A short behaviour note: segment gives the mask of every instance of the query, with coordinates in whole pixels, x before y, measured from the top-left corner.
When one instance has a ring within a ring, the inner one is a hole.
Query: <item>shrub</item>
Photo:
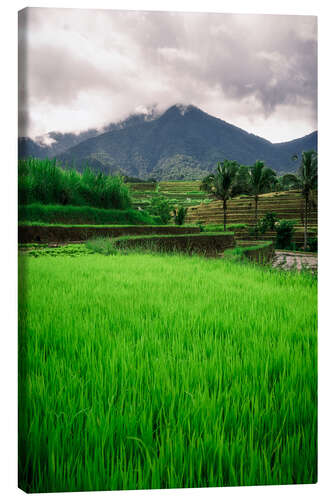
[[[173,210],[174,216],[174,220],[176,225],[183,225],[187,212],[188,209],[182,206]]]
[[[86,243],[86,247],[91,251],[105,255],[114,255],[119,253],[119,251],[114,245],[111,239],[109,238],[102,237],[100,238],[92,239],[87,241]]]
[[[275,230],[275,225],[279,220],[277,216],[274,212],[267,212],[264,216],[264,217],[260,219],[254,227],[250,229],[249,233],[253,236],[257,236],[256,237],[260,234],[265,234],[267,230],[271,230],[271,231]]]
[[[275,223],[276,237],[276,248],[281,249],[292,249],[292,238],[295,231],[294,227],[297,221],[289,220],[283,220],[285,219]]]
[[[317,252],[318,250],[318,242],[317,237],[312,237],[314,238],[309,238],[308,243],[308,247],[310,252]]]
[[[150,205],[148,209],[151,215],[158,216],[163,224],[168,224],[171,220],[173,208],[169,200],[161,196],[156,196],[151,199]]]
[[[205,227],[203,222],[201,221],[197,221],[196,224],[199,228],[200,232],[204,232],[205,231]]]
[[[262,232],[266,232],[266,230],[271,230],[272,232],[275,228],[275,225],[279,220],[275,212],[267,212],[264,216],[260,221],[261,224],[261,228],[265,231]]]

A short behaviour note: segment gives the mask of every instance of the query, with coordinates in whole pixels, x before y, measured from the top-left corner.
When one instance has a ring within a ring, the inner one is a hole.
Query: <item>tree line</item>
[[[230,199],[240,194],[247,194],[253,196],[255,205],[255,220],[257,225],[259,195],[263,193],[271,191],[278,186],[278,182],[289,186],[289,188],[300,189],[304,198],[304,248],[307,248],[308,219],[310,207],[309,203],[311,195],[317,188],[317,152],[312,150],[301,153],[300,164],[297,175],[291,174],[284,175],[280,181],[277,178],[275,171],[265,166],[264,162],[260,161],[256,161],[253,166],[242,166],[234,161],[226,160],[218,163],[216,171],[203,179],[200,188],[212,195],[217,199],[222,201],[224,216],[224,230],[226,230],[227,222],[227,204]],[[298,155],[293,156],[294,161],[299,161]]]

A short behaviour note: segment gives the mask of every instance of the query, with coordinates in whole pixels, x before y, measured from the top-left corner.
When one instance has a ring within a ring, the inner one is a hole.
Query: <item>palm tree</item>
[[[258,205],[259,195],[263,193],[266,189],[271,187],[275,183],[276,174],[273,170],[265,166],[264,162],[260,161],[256,161],[254,165],[250,167],[249,174],[249,185],[251,194],[254,196],[255,206],[255,221],[257,224],[258,212]]]
[[[224,223],[224,231],[226,231],[227,221],[227,201],[234,196],[234,192],[237,182],[237,175],[239,166],[237,162],[234,161],[224,160],[224,163],[218,162],[216,173],[209,175],[202,180],[201,189],[211,194],[216,198],[223,201]]]
[[[316,151],[311,150],[309,151],[302,152],[301,159],[301,164],[299,169],[297,178],[301,189],[304,200],[304,250],[308,249],[307,248],[308,230],[308,220],[310,204],[309,202],[311,198],[313,191],[317,189],[318,179],[317,160],[318,156]],[[294,155],[293,160],[298,160],[298,156]]]

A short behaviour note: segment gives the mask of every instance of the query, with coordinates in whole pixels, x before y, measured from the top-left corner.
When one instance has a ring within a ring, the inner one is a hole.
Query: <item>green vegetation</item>
[[[265,167],[264,162],[260,161],[256,161],[254,165],[250,167],[249,172],[249,192],[253,195],[255,204],[255,222],[257,222],[258,216],[258,207],[259,195],[273,188],[276,174],[272,169]]]
[[[218,224],[207,224],[202,226],[203,227],[203,231],[208,232],[224,232],[224,225]],[[226,228],[228,232],[229,231],[240,230],[248,228],[247,224],[237,223],[233,224],[227,224]]]
[[[182,206],[175,208],[173,211],[174,220],[176,225],[183,225],[184,223],[187,212],[188,209]]]
[[[317,481],[317,296],[316,281],[309,273],[283,272],[248,264],[195,257],[138,254],[106,256],[94,254],[71,258],[67,256],[32,258],[20,257],[19,308],[19,486],[30,492],[133,489],[307,483]]]
[[[86,248],[92,252],[93,253],[99,253],[103,255],[114,255],[118,253],[119,253],[119,249],[114,245],[113,239],[109,238],[101,237],[97,238],[95,238],[88,240],[85,244]]]
[[[264,242],[258,243],[254,245],[242,246],[237,246],[231,249],[227,249],[224,253],[224,257],[230,259],[234,261],[241,261],[248,258],[251,252],[257,252],[257,259],[254,259],[263,264],[267,263],[269,259],[270,260],[264,252],[259,252],[262,250],[267,249],[272,246],[273,241]]]
[[[63,223],[68,225],[73,224],[82,224],[105,225],[120,224],[124,225],[142,224],[153,225],[158,222],[155,218],[143,211],[131,209],[124,210],[110,209],[104,209],[86,206],[54,205],[45,205],[36,203],[29,205],[23,205],[19,206],[18,215],[20,222],[28,222]]]
[[[308,247],[307,247],[310,252],[317,252],[318,250],[318,240],[315,236],[315,238],[309,238],[308,243]]]
[[[224,232],[206,232],[205,234],[201,233],[188,234],[188,235],[178,234],[172,235],[166,234],[162,234],[140,235],[130,235],[120,236],[114,239],[120,240],[137,239],[147,238],[145,239],[151,239],[170,238],[171,235],[173,239],[174,238],[184,238],[184,236],[189,237],[201,238],[205,238],[209,236],[233,235],[233,232],[229,232],[228,231]]]
[[[103,237],[93,238],[87,241],[87,248],[105,255],[109,255],[119,253],[126,253],[140,250],[145,253],[184,253],[190,255],[198,255],[215,256],[221,254],[226,249],[234,245],[233,233],[229,232],[223,233],[217,233],[174,234],[125,235],[112,238]]]
[[[308,220],[311,207],[311,203],[310,202],[314,191],[317,190],[318,182],[318,168],[317,161],[318,159],[316,151],[311,150],[311,151],[302,152],[301,160],[301,164],[299,170],[297,180],[300,188],[301,188],[305,203],[304,210],[304,249],[306,250],[308,246]],[[294,155],[295,162],[298,159],[298,155]]]
[[[63,256],[76,257],[90,254],[95,253],[93,249],[89,249],[85,244],[70,244],[62,245],[55,247],[50,247],[46,244],[36,244],[30,243],[28,244],[20,244],[19,249],[20,253],[34,257],[40,257],[49,256],[56,257]]]
[[[23,205],[34,203],[41,203],[45,205],[50,205],[54,204],[82,206],[86,205],[106,209],[128,209],[130,206],[130,198],[128,189],[119,176],[111,176],[100,173],[93,173],[90,169],[86,168],[82,174],[73,169],[65,170],[56,165],[56,160],[30,158],[19,161],[18,170],[18,191],[19,203]]]
[[[274,231],[276,228],[276,224],[279,220],[275,212],[266,212],[266,214],[250,229],[249,233],[252,235],[257,237],[266,233],[266,231]]]
[[[128,224],[65,224],[57,223],[49,224],[51,223],[40,222],[20,221],[18,226],[36,226],[59,227],[66,227],[89,228],[93,227],[102,228],[113,228],[117,229],[126,228],[132,228],[135,226],[136,230],[138,225]],[[175,224],[169,224],[161,226],[151,225],[145,225],[141,225],[147,228],[153,228],[156,232],[156,230],[160,230],[161,227],[166,228],[175,228]],[[196,226],[187,224],[182,227],[185,228],[192,228]],[[229,228],[231,229],[232,224]]]
[[[163,224],[168,224],[172,217],[172,212],[174,209],[171,204],[170,201],[163,196],[155,196],[150,200],[150,204],[148,208],[149,213],[157,218]]]
[[[288,220],[280,220],[275,224],[276,238],[275,244],[277,249],[297,249],[292,247],[292,240],[295,229],[294,228],[296,221]]]
[[[219,200],[222,200],[223,204],[224,220],[224,229],[226,232],[227,220],[227,201],[234,196],[234,189],[237,184],[237,177],[239,166],[235,161],[224,160],[224,163],[218,162],[216,173],[208,176],[203,179],[201,186],[201,188],[209,193]]]

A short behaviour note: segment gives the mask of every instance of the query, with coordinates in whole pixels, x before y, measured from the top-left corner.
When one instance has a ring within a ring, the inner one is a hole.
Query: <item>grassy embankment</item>
[[[284,273],[252,265],[197,257],[133,254],[123,256],[82,255],[76,258],[63,256],[34,258],[26,257],[21,260],[20,285],[20,487],[32,492],[270,484],[316,482],[316,401],[317,393],[316,362],[317,300],[315,279],[308,273]]]
[[[135,225],[137,224],[146,225],[158,224],[158,220],[145,212],[132,209],[105,209],[87,206],[50,205],[44,205],[36,202],[35,204],[19,206],[18,216],[20,224],[25,223],[65,224],[66,225],[110,225],[114,224],[127,225]]]

